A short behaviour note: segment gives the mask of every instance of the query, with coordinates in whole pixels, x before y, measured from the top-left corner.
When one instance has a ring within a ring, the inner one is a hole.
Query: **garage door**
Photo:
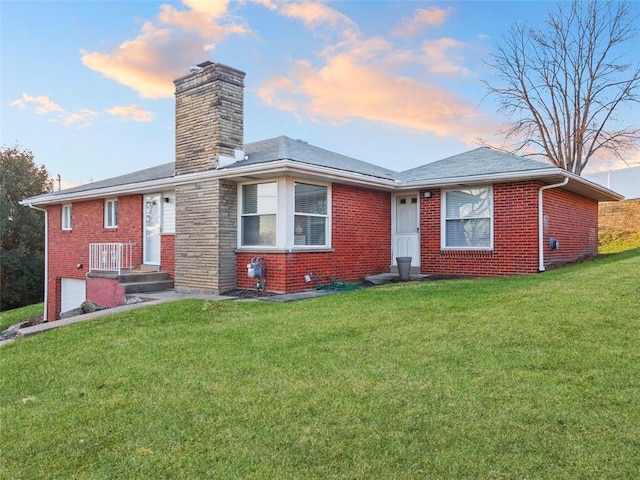
[[[84,280],[62,278],[61,283],[61,313],[78,308],[85,301],[86,295],[86,288]]]

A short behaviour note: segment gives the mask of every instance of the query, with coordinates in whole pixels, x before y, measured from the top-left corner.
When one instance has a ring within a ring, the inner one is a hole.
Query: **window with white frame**
[[[328,216],[327,210],[328,190],[326,186],[301,183],[295,183],[294,188],[294,245],[299,246],[325,246],[327,243],[326,239]]]
[[[281,249],[308,249],[329,248],[331,235],[330,215],[331,209],[331,185],[314,184],[296,181],[289,177],[281,177],[277,179],[262,183],[243,184],[239,186],[238,196],[240,200],[239,211],[239,247],[271,247]]]
[[[118,199],[109,199],[105,201],[105,207],[104,211],[105,217],[105,221],[104,223],[106,228],[116,228],[118,225]]]
[[[444,191],[442,207],[442,248],[475,249],[489,249],[493,247],[493,191],[491,187],[483,188],[451,190]]]
[[[61,212],[61,230],[72,230],[72,204],[62,205]]]
[[[241,236],[241,246],[266,246],[275,247],[277,244],[277,219],[278,197],[278,185],[276,181],[264,183],[242,185]]]

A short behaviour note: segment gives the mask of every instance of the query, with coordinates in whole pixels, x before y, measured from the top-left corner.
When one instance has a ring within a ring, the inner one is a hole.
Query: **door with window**
[[[144,263],[151,265],[160,265],[160,243],[161,221],[161,194],[145,195],[145,205],[144,242],[143,249]]]
[[[394,196],[393,211],[393,220],[394,228],[392,238],[393,246],[392,265],[397,265],[396,257],[411,257],[412,261],[411,266],[420,266],[420,246],[419,223],[418,194],[407,194]]]

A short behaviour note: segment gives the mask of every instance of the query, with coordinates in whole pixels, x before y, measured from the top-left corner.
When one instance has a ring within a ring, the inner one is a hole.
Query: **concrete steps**
[[[151,292],[171,289],[174,288],[174,282],[169,277],[168,272],[149,272],[133,271],[132,272],[122,273],[118,278],[119,283],[125,288],[125,294],[130,294]]]
[[[159,291],[173,289],[175,284],[170,278],[167,272],[145,269],[143,270],[135,270],[118,273],[114,272],[89,272],[88,277],[111,279],[111,281],[116,281],[125,288],[125,294],[133,294]]]

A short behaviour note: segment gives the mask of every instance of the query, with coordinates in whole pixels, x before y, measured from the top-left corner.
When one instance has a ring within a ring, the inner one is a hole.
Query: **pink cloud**
[[[463,65],[464,58],[460,52],[468,46],[464,43],[450,38],[441,38],[436,40],[423,42],[421,49],[425,56],[420,63],[425,64],[430,72],[445,75],[466,75],[470,72]]]
[[[353,29],[357,29],[356,24],[347,16],[323,3],[311,2],[289,2],[278,4],[281,14],[287,17],[301,19],[306,26],[311,28],[322,27],[331,27],[335,28],[339,27]]]
[[[67,127],[74,125],[80,128],[87,128],[92,126],[92,121],[99,113],[89,109],[80,109],[75,112],[66,112],[50,120],[51,122],[60,123]]]
[[[61,112],[65,110],[62,107],[51,101],[49,97],[44,95],[38,96],[31,96],[24,92],[21,97],[13,101],[9,106],[15,106],[23,109],[27,108],[28,104],[34,104],[38,106],[34,109],[36,114],[46,114],[54,112]]]
[[[136,90],[141,97],[148,98],[171,97],[174,91],[173,79],[185,74],[185,65],[199,63],[216,44],[233,34],[243,34],[250,31],[242,21],[228,14],[228,1],[192,0],[183,0],[184,10],[179,10],[172,5],[162,5],[156,23],[149,21],[144,23],[140,34],[132,40],[125,41],[111,51],[106,53],[81,51],[83,64],[89,68],[100,73],[104,76]]]
[[[492,122],[476,108],[452,92],[433,84],[395,75],[383,68],[359,64],[355,58],[346,54],[329,58],[323,67],[316,69],[307,61],[300,61],[287,74],[270,80],[257,94],[267,103],[276,108],[301,111],[314,121],[345,122],[356,119],[378,122],[407,129],[432,133],[439,136],[453,136],[470,142],[493,131]]]
[[[129,105],[127,106],[115,106],[105,111],[111,115],[121,117],[127,120],[131,120],[137,122],[150,122],[153,118],[153,114],[140,108],[135,105]]]
[[[443,24],[445,22],[452,10],[451,8],[442,8],[432,7],[425,9],[416,9],[412,17],[403,19],[395,28],[392,33],[392,35],[403,38],[412,37],[419,35],[430,26],[435,26]]]

